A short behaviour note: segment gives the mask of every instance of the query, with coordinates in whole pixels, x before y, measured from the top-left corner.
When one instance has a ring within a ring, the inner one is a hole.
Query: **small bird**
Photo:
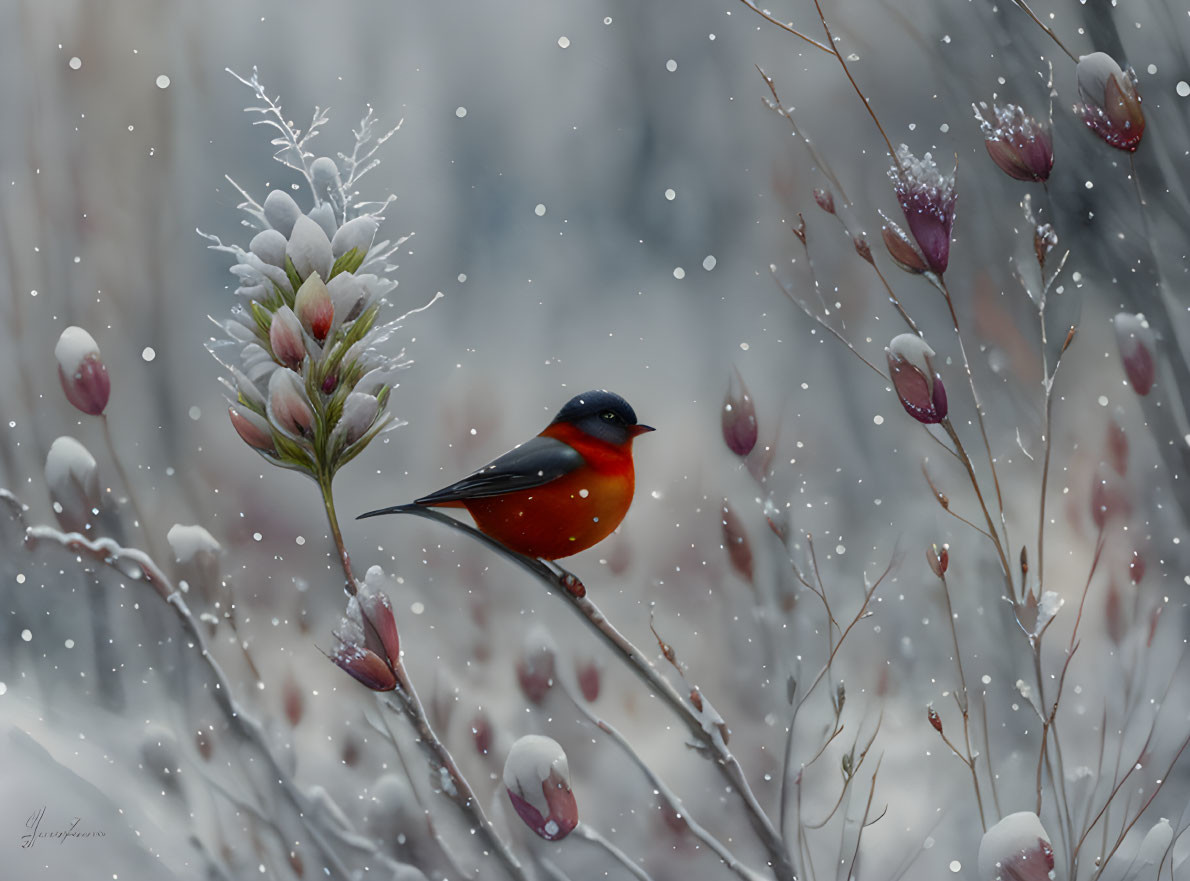
[[[480,531],[514,551],[530,557],[553,560],[573,555],[601,541],[621,523],[631,504],[635,483],[632,449],[633,438],[654,428],[638,423],[634,410],[620,395],[598,389],[573,397],[540,434],[459,481],[414,501],[415,506],[466,507]],[[363,513],[357,519],[408,510],[409,506],[396,506]]]

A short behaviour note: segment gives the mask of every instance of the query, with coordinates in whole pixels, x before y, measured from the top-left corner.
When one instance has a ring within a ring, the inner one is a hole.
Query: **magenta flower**
[[[990,109],[985,102],[973,106],[989,155],[998,167],[1013,179],[1034,182],[1048,180],[1053,164],[1053,144],[1050,126],[1025,113],[1018,104],[993,104]]]
[[[911,235],[916,242],[929,269],[940,275],[945,272],[948,264],[951,233],[956,208],[955,174],[943,175],[930,153],[926,153],[919,159],[912,154],[905,144],[897,149],[897,164],[888,171]]]
[[[894,388],[904,408],[912,417],[925,424],[936,424],[946,418],[948,410],[946,394],[941,378],[935,371],[932,362],[935,352],[922,338],[910,333],[905,333],[893,338],[886,350],[887,361]]]
[[[1080,57],[1077,67],[1077,82],[1082,104],[1074,107],[1075,112],[1081,116],[1085,124],[1110,146],[1130,153],[1136,150],[1142,138],[1145,124],[1141,98],[1137,89],[1138,81],[1133,69],[1122,70],[1118,63],[1106,53],[1096,52]]]

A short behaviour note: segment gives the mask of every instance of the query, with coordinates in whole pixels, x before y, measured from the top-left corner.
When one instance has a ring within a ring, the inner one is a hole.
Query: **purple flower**
[[[1049,125],[1025,113],[1021,106],[1013,104],[993,104],[991,108],[984,102],[973,106],[985,141],[985,146],[991,158],[1000,169],[1016,180],[1034,182],[1047,180],[1053,165],[1053,142]]]
[[[904,144],[897,149],[897,164],[888,171],[911,235],[919,247],[929,269],[939,275],[945,272],[948,264],[951,233],[955,215],[956,196],[954,171],[949,175],[942,175],[930,152],[917,159]]]
[[[932,358],[935,352],[919,337],[909,332],[893,338],[885,351],[893,385],[904,408],[912,417],[925,424],[936,424],[946,418],[948,410],[946,394],[941,378],[933,369]]]
[[[724,440],[729,449],[738,456],[747,456],[752,450],[757,442],[758,432],[754,403],[738,369],[733,368],[729,381],[729,386],[724,401],[721,417],[721,424]]]
[[[1105,53],[1097,52],[1080,57],[1077,67],[1077,84],[1083,103],[1074,107],[1075,112],[1082,116],[1084,123],[1111,147],[1130,152],[1136,151],[1143,136],[1145,122],[1135,72],[1130,66],[1124,71],[1113,58]]]
[[[1031,812],[1018,812],[1005,817],[993,826],[983,835],[978,852],[979,881],[1048,881],[1055,864],[1053,852],[1049,837],[1036,814]]]
[[[348,600],[346,612],[336,633],[337,646],[329,656],[334,663],[370,689],[378,691],[393,690],[397,684],[395,669],[399,661],[399,638],[391,604],[387,596],[375,588],[375,583],[383,576],[378,567],[371,567],[357,594]]]

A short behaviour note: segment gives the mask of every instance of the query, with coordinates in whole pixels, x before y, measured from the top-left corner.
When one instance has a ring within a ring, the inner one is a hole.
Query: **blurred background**
[[[504,749],[522,733],[547,733],[567,747],[581,815],[659,878],[724,878],[724,869],[660,809],[649,785],[564,702],[527,706],[513,671],[532,626],[554,634],[562,677],[593,661],[604,678],[597,710],[625,733],[713,831],[757,867],[764,856],[707,762],[687,748],[671,718],[559,603],[504,562],[435,525],[393,518],[354,523],[354,514],[424,495],[538,432],[571,395],[597,386],[621,392],[657,431],[636,444],[637,500],[618,534],[568,563],[627,636],[653,652],[650,620],[733,728],[732,743],[764,807],[777,814],[789,675],[808,683],[825,659],[824,610],[793,581],[787,552],[765,521],[765,502],[805,568],[811,532],[822,578],[852,606],[892,560],[894,565],[836,670],[856,714],[837,749],[870,735],[881,712],[881,775],[855,875],[886,878],[889,864],[934,876],[974,877],[980,830],[966,770],[927,727],[927,702],[956,717],[950,635],[923,548],[950,541],[957,615],[971,646],[967,679],[983,683],[1007,812],[1032,807],[1037,723],[1015,683],[1032,676],[1031,656],[999,595],[994,555],[933,501],[920,462],[968,517],[977,514],[963,475],[904,413],[885,383],[788,301],[782,281],[882,368],[884,345],[902,329],[871,269],[811,195],[826,180],[788,122],[766,108],[761,66],[846,191],[832,195],[938,351],[956,422],[972,450],[981,449],[949,316],[936,292],[892,267],[880,243],[878,209],[898,217],[884,144],[835,58],[777,28],[742,3],[333,4],[13,1],[0,5],[0,184],[0,372],[0,482],[26,506],[29,523],[53,523],[42,467],[51,441],[69,434],[96,455],[117,539],[160,547],[171,524],[202,524],[222,544],[220,592],[190,604],[212,614],[211,640],[244,704],[262,721],[302,787],[322,787],[357,831],[435,879],[446,874],[420,816],[424,802],[471,877],[493,877],[394,716],[410,774],[364,714],[380,719],[368,695],[323,658],[343,609],[335,558],[314,484],[262,462],[233,433],[207,343],[234,300],[228,255],[210,251],[196,229],[246,246],[233,179],[259,201],[273,188],[306,196],[244,107],[254,96],[224,69],[258,75],[298,127],[329,105],[332,119],[311,147],[320,156],[351,150],[351,130],[370,105],[385,128],[402,122],[360,187],[366,199],[396,195],[381,236],[412,235],[399,252],[392,315],[444,296],[392,341],[412,358],[390,406],[408,425],[385,435],[337,477],[338,507],[357,569],[385,568],[411,674],[497,825],[577,878],[630,878],[590,844],[526,842],[499,784]],[[1128,517],[1113,528],[1087,602],[1086,638],[1070,712],[1098,723],[1103,708],[1134,709],[1137,690],[1158,695],[1175,733],[1186,702],[1158,671],[1176,669],[1185,585],[1185,424],[1170,361],[1183,360],[1187,128],[1189,19],[1170,5],[1055,2],[1038,11],[1077,54],[1100,49],[1137,68],[1148,125],[1136,167],[1149,204],[1142,214],[1125,154],[1109,150],[1074,117],[1075,65],[1013,5],[839,1],[826,8],[841,51],[892,140],[958,168],[958,216],[948,275],[988,417],[1014,542],[1035,548],[1043,405],[1036,315],[1015,274],[1031,267],[1032,235],[1018,204],[1026,191],[1072,253],[1049,306],[1051,352],[1079,324],[1057,384],[1046,586],[1077,606],[1097,544],[1088,499],[1112,417],[1129,437]],[[57,548],[22,549],[20,524],[10,517],[0,530],[0,856],[27,877],[56,877],[82,866],[110,878],[315,877],[315,861],[290,818],[275,841],[242,786],[261,772],[228,733],[172,617],[146,586]],[[988,160],[970,102],[1006,98],[1045,118],[1051,62],[1056,165],[1047,191],[1007,179]],[[134,525],[100,425],[62,398],[52,348],[63,328],[77,323],[96,337],[111,376],[110,431],[146,513],[148,537]],[[1163,309],[1163,349],[1156,395],[1141,405],[1124,378],[1110,324],[1114,313]],[[751,389],[768,466],[761,485],[723,444],[719,417],[733,366]],[[1144,553],[1147,576],[1115,610],[1143,632],[1157,606],[1170,652],[1144,664],[1112,642],[1110,590],[1128,583],[1132,551]],[[104,838],[21,849],[28,819],[44,806],[46,829],[79,818]],[[756,561],[752,585],[732,570],[722,542],[723,499],[738,513]],[[812,847],[825,867],[854,839],[866,790],[834,817],[839,833]],[[838,794],[838,754],[806,793],[807,823],[826,815]],[[1136,828],[1185,810],[1187,788],[1178,775]],[[1071,767],[1094,767],[1100,732],[1071,724]],[[773,14],[822,40],[813,3],[798,0]],[[494,731],[489,756],[473,746],[477,718]],[[759,610],[787,601],[786,618],[772,631]],[[826,702],[807,725],[809,744],[831,720]],[[791,232],[804,215],[811,260]],[[1179,740],[1157,739],[1166,761]]]

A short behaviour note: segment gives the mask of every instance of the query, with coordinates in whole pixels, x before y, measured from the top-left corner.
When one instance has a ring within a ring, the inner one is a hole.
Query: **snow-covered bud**
[[[275,452],[274,442],[268,421],[251,410],[244,410],[233,406],[228,409],[230,420],[237,433],[245,443],[254,448],[269,453]]]
[[[948,550],[945,546],[940,549],[935,545],[931,545],[926,551],[927,562],[931,570],[937,578],[942,578],[947,571],[949,560]]]
[[[900,226],[888,218],[881,211],[881,215],[885,222],[881,229],[881,237],[892,260],[899,268],[911,274],[921,274],[928,271],[929,267],[917,247]]]
[[[729,504],[725,501],[721,509],[721,523],[723,543],[727,551],[731,565],[738,575],[750,584],[753,584],[753,555],[744,526]]]
[[[520,818],[537,834],[546,840],[555,841],[565,837],[574,829],[578,822],[577,804],[571,788],[567,757],[559,744],[551,738],[538,735],[527,735],[518,739],[509,750],[504,767],[503,779],[513,807]]]
[[[536,625],[527,633],[516,667],[517,680],[524,695],[533,704],[540,704],[544,700],[555,681],[557,647],[550,635],[541,625]]]
[[[1050,126],[1023,112],[1023,108],[1014,104],[994,104],[990,109],[985,102],[973,106],[989,155],[998,167],[1015,180],[1031,182],[1047,181],[1053,165],[1053,146]]]
[[[352,392],[346,397],[340,419],[334,431],[336,445],[340,443],[345,447],[355,443],[372,427],[379,412],[379,401],[375,396],[359,392]]]
[[[330,240],[323,228],[311,217],[302,214],[295,222],[288,243],[287,253],[301,279],[305,279],[312,273],[317,272],[323,278],[328,277],[333,261]]]
[[[1157,867],[1161,865],[1173,840],[1173,830],[1168,819],[1163,817],[1151,827],[1143,839],[1136,855],[1133,867],[1137,872],[1135,877],[1140,878],[1147,877],[1150,871],[1156,871]]]
[[[1116,315],[1113,322],[1118,346],[1125,371],[1131,385],[1138,395],[1146,396],[1154,385],[1156,369],[1155,353],[1156,345],[1155,335],[1143,315],[1121,312]]]
[[[910,232],[916,242],[929,269],[940,275],[945,272],[948,264],[951,232],[955,215],[956,199],[954,171],[943,176],[929,151],[918,160],[903,143],[897,150],[898,163],[888,171]]]
[[[978,853],[979,881],[1049,881],[1055,862],[1049,837],[1036,814],[1032,812],[1018,812],[1005,817],[983,834]]]
[[[249,250],[265,263],[284,269],[287,244],[286,236],[275,229],[268,229],[260,232],[249,242]]]
[[[56,344],[54,352],[58,364],[60,381],[66,397],[75,408],[89,415],[99,415],[103,413],[110,397],[110,380],[106,367],[101,359],[99,348],[93,337],[85,329],[71,325],[63,331]]]
[[[100,501],[100,492],[96,460],[81,443],[71,437],[63,436],[53,441],[47,455],[44,471],[54,512],[62,528],[71,532],[83,532],[89,530]]]
[[[1077,66],[1077,85],[1083,103],[1074,108],[1088,127],[1110,146],[1129,152],[1136,151],[1143,136],[1145,122],[1135,73],[1131,67],[1124,71],[1112,57],[1101,51],[1080,57]]]
[[[349,273],[341,272],[329,281],[326,286],[333,305],[334,320],[340,324],[354,320],[363,311],[365,300],[365,291],[357,277]]]
[[[927,718],[932,727],[940,734],[943,734],[943,724],[939,715],[933,706],[929,705],[927,708]]]
[[[302,215],[301,209],[293,198],[283,191],[275,190],[268,194],[263,204],[263,209],[266,220],[272,228],[288,239],[292,232],[296,222]]]
[[[334,634],[338,642],[330,657],[333,662],[367,687],[379,691],[391,690],[397,686],[395,668],[399,660],[399,638],[391,604],[386,595],[378,590],[376,583],[384,577],[379,567],[372,567],[356,595],[350,598],[338,631]]]
[[[940,422],[946,417],[948,410],[946,394],[941,378],[935,371],[931,360],[935,353],[920,337],[906,332],[892,339],[886,351],[887,360],[893,385],[904,408],[912,417],[925,424],[934,424]]]
[[[302,327],[306,329],[314,339],[321,343],[326,339],[332,325],[334,314],[334,307],[326,285],[318,273],[314,272],[309,275],[299,288],[295,297],[294,312]]]
[[[187,580],[206,591],[213,591],[218,588],[219,579],[220,557],[222,550],[220,543],[203,527],[199,525],[186,526],[176,523],[168,530],[167,540],[178,564]]]
[[[872,256],[871,249],[865,237],[858,235],[852,238],[852,243],[857,255],[874,267],[874,261]]]
[[[585,699],[589,702],[593,702],[598,699],[601,686],[601,669],[597,662],[592,660],[576,664],[576,676],[580,691]]]
[[[323,156],[316,159],[311,163],[310,170],[313,186],[319,198],[325,202],[329,201],[342,190],[342,183],[338,166],[332,158]]]
[[[821,188],[815,188],[813,192],[813,196],[816,203],[822,210],[829,214],[833,215],[836,213],[833,195],[829,190]]]
[[[729,449],[738,456],[743,457],[749,454],[757,442],[758,432],[754,403],[739,371],[733,367],[724,401],[721,417],[721,424],[724,440]]]
[[[274,356],[281,364],[292,369],[297,369],[305,358],[306,352],[301,323],[292,309],[286,305],[282,305],[272,316],[269,331],[269,342]]]
[[[336,259],[353,249],[357,249],[364,254],[370,249],[378,229],[378,221],[370,215],[362,215],[346,222],[337,230],[331,241],[332,253]]]
[[[268,421],[280,430],[295,438],[307,437],[312,431],[313,423],[313,411],[300,378],[291,370],[276,370],[270,378],[268,400]]]

